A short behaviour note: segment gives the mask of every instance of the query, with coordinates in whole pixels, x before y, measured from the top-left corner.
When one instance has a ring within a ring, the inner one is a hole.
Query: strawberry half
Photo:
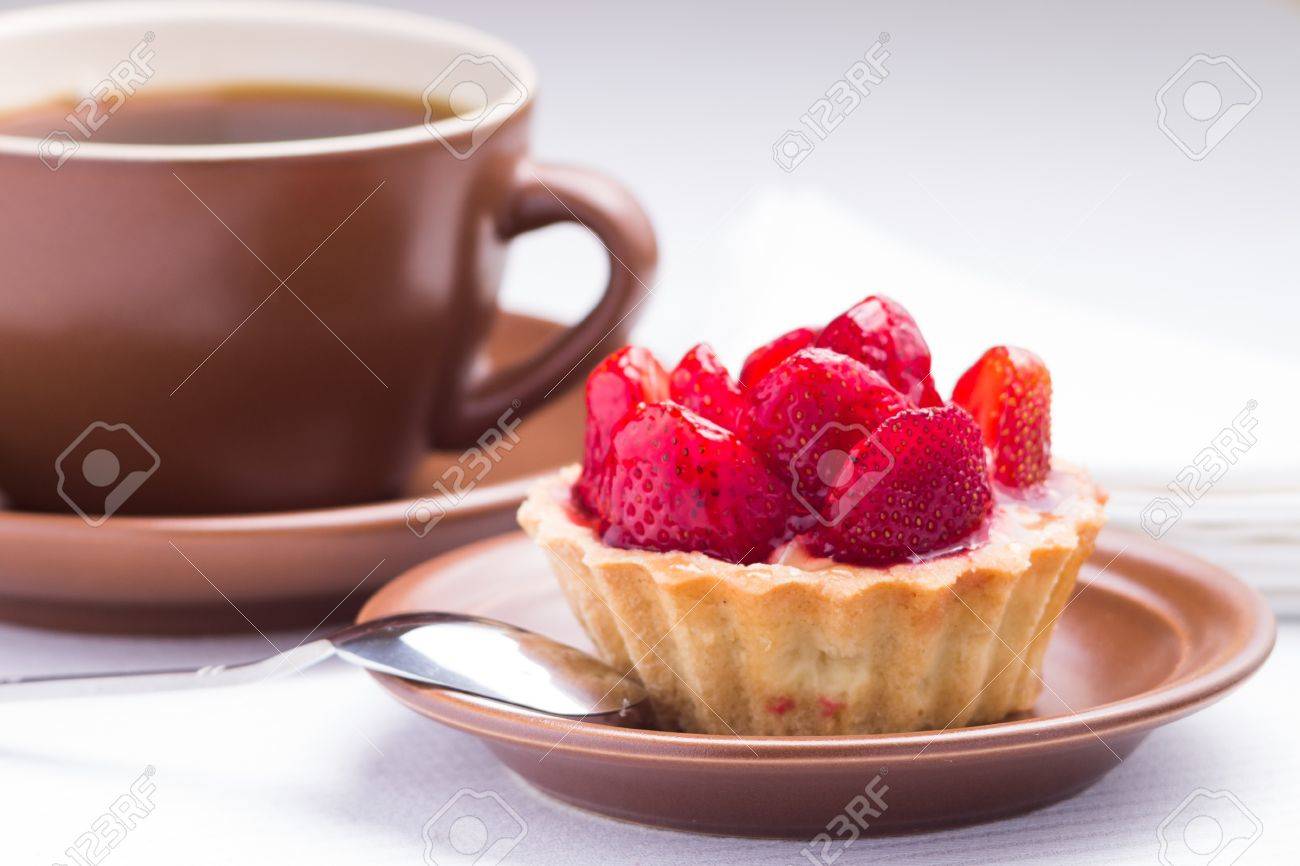
[[[640,405],[667,399],[669,390],[668,375],[652,353],[642,347],[628,346],[616,351],[604,359],[589,375],[586,384],[586,400],[587,416],[582,473],[573,490],[576,502],[589,513],[604,516],[608,486],[605,467],[614,429]]]
[[[832,349],[862,362],[880,374],[915,405],[925,407],[942,405],[942,401],[931,381],[931,353],[917,325],[905,308],[886,296],[874,295],[866,298],[835,319],[825,327],[817,341],[818,346]]]
[[[994,477],[1001,483],[1014,488],[1024,488],[1040,483],[1047,478],[1051,467],[1051,377],[1041,359],[1030,351],[1013,347],[999,346],[990,349],[960,378],[953,392],[953,402],[965,407],[980,425],[984,443],[992,453]]]
[[[780,542],[791,503],[789,488],[769,471],[762,459],[729,431],[672,402],[641,406],[615,433],[610,461],[609,509],[604,541],[611,546],[659,550],[696,551],[736,563],[763,561]]]
[[[826,507],[834,522],[814,528],[803,540],[811,553],[839,561],[867,565],[887,565],[905,561],[917,555],[953,547],[975,531],[991,511],[992,499],[979,428],[964,408],[950,405],[939,408],[907,409],[886,420],[871,438],[860,443],[851,454],[850,478],[829,500]]]
[[[689,350],[670,375],[670,399],[723,427],[734,432],[744,411],[745,404],[739,387],[708,344],[702,342]]]
[[[805,348],[796,352],[761,379],[749,393],[749,411],[743,416],[741,438],[750,446],[766,456],[773,471],[789,485],[809,517],[817,516],[830,493],[839,485],[848,454],[857,443],[871,433],[881,421],[909,406],[908,402],[878,374],[859,361],[827,349]]]
[[[805,327],[792,330],[761,346],[749,354],[743,364],[740,376],[740,384],[746,388],[752,388],[769,372],[797,351],[814,344],[820,334],[819,330]]]

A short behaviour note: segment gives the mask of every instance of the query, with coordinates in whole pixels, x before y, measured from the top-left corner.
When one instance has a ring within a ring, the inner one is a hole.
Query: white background
[[[1261,401],[1261,450],[1235,477],[1244,484],[1293,483],[1295,372],[1300,366],[1295,238],[1300,146],[1300,11],[1291,3],[1003,4],[982,8],[896,3],[404,3],[479,26],[512,40],[536,59],[542,78],[536,133],[538,155],[599,167],[626,181],[647,206],[659,230],[664,264],[638,334],[670,359],[698,339],[711,339],[733,363],[752,345],[792,325],[823,320],[872,290],[893,293],[910,306],[931,338],[941,381],[948,383],[987,344],[1018,341],[1046,356],[1057,380],[1058,448],[1122,479],[1129,472],[1167,479],[1251,397]],[[727,840],[656,831],[579,814],[530,792],[471,739],[438,728],[395,705],[357,673],[337,667],[244,691],[3,707],[0,740],[4,824],[0,862],[54,862],[147,765],[156,767],[157,810],[111,854],[112,863],[345,862],[419,864],[423,823],[459,787],[497,791],[528,823],[528,835],[506,862],[800,862],[800,844]],[[1161,731],[1096,787],[1071,801],[1022,818],[948,833],[858,842],[840,862],[1157,861],[1156,826],[1195,787],[1233,791],[1263,822],[1264,834],[1239,863],[1283,862],[1300,851],[1300,751],[1295,744],[1300,631],[1289,623],[1266,670],[1219,706]],[[1262,102],[1205,161],[1190,161],[1156,128],[1155,92],[1193,53],[1230,54],[1263,90]],[[250,658],[271,649],[258,635],[200,641],[81,638],[0,627],[2,673],[162,666]],[[507,304],[572,319],[593,300],[604,269],[600,253],[578,229],[558,229],[521,242],[507,282]],[[772,163],[771,145],[886,30],[890,76],[790,175]]]

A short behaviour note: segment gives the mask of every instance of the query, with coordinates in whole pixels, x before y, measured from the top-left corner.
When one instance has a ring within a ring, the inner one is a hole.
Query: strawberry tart
[[[753,351],[735,380],[707,345],[695,346],[670,373],[644,348],[626,346],[602,361],[586,382],[585,460],[536,485],[519,511],[520,524],[546,552],[574,612],[605,660],[640,677],[664,726],[691,732],[742,735],[815,735],[926,730],[992,722],[1032,707],[1041,687],[1040,666],[1050,635],[1104,519],[1104,495],[1083,470],[1051,458],[1051,379],[1041,359],[1022,348],[992,347],[960,378],[949,401],[940,396],[931,377],[929,348],[908,311],[887,297],[871,296],[820,328],[798,328]]]

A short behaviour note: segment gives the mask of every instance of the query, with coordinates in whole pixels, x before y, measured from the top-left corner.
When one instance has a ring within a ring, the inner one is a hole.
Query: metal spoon
[[[578,649],[503,622],[464,614],[434,612],[393,616],[349,626],[332,635],[256,662],[178,670],[65,676],[0,678],[0,701],[146,692],[253,683],[293,674],[333,656],[374,671],[555,716],[623,726],[643,725],[649,719],[649,704],[641,684]]]

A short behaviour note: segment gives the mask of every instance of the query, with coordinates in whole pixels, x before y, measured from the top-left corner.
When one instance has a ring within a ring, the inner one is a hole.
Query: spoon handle
[[[207,666],[189,669],[100,674],[21,677],[0,677],[0,702],[164,691],[245,684],[274,679],[293,674],[334,655],[334,647],[330,639],[319,639],[265,659],[241,664]]]

